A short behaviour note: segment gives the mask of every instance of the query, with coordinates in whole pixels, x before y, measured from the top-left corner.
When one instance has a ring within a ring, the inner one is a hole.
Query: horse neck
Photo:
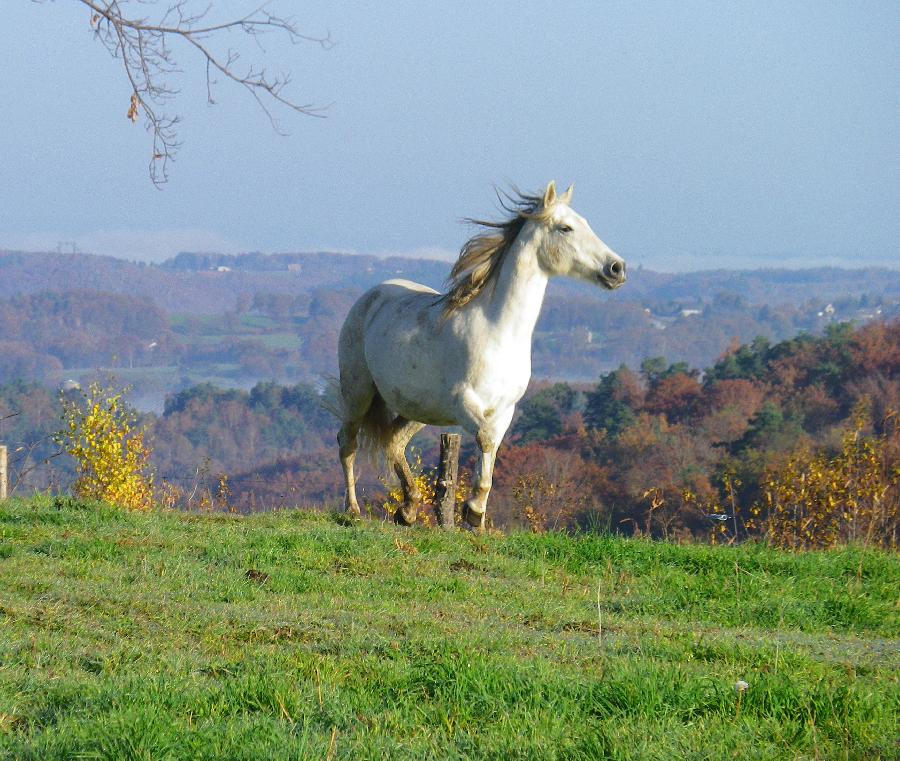
[[[548,281],[548,277],[539,265],[536,254],[537,246],[533,236],[523,240],[517,239],[507,253],[493,288],[489,286],[481,305],[485,317],[504,338],[526,340],[530,343],[541,309]]]

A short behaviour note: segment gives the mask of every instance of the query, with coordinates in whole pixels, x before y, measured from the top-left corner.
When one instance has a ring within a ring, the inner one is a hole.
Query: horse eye
[[[568,225],[561,225],[556,229],[560,232],[564,233],[568,233],[573,231],[572,227]]]

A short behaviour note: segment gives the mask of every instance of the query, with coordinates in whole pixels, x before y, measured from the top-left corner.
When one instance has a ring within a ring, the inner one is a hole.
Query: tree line
[[[595,527],[674,538],[724,536],[730,540],[755,535],[762,522],[757,509],[771,498],[779,473],[802,462],[827,470],[828,457],[849,463],[848,435],[863,449],[872,444],[887,491],[879,497],[887,518],[877,528],[883,541],[896,529],[898,454],[897,412],[900,408],[900,322],[875,322],[859,328],[836,324],[819,337],[803,335],[774,344],[763,338],[733,347],[704,371],[659,357],[646,358],[636,371],[622,365],[593,384],[537,383],[522,403],[498,458],[491,512],[498,526],[524,525],[536,530]],[[189,491],[202,486],[210,493],[225,476],[231,508],[246,510],[288,505],[337,505],[342,484],[334,447],[335,421],[323,408],[320,394],[311,384],[282,385],[266,382],[245,391],[202,384],[170,396],[161,415],[143,416],[158,477]],[[0,437],[21,444],[19,468],[33,467],[54,453],[48,438],[58,423],[57,399],[42,386],[20,383],[0,388]],[[28,487],[59,488],[72,478],[63,456],[29,473]],[[411,443],[426,464],[437,461],[437,433],[428,429]],[[370,475],[363,487],[376,514],[388,488]],[[463,470],[471,466],[474,452],[463,447]],[[861,472],[861,459],[848,472]]]

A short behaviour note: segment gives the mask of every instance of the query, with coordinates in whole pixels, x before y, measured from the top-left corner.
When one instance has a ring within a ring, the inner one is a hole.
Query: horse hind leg
[[[342,376],[336,390],[340,400],[336,405],[340,414],[342,424],[337,436],[339,455],[345,482],[345,490],[344,507],[347,512],[354,515],[361,515],[356,493],[356,482],[354,468],[357,453],[360,446],[360,433],[366,424],[376,397],[376,390],[370,379],[359,378],[359,372],[353,375],[342,371]],[[349,377],[353,377],[358,382],[352,383],[346,382]]]
[[[401,525],[412,525],[416,522],[418,506],[421,502],[421,493],[416,483],[415,477],[410,468],[405,451],[410,440],[425,425],[416,421],[411,421],[401,416],[397,416],[393,421],[387,435],[385,445],[385,452],[388,462],[398,477],[403,495],[403,502],[394,514],[395,522]]]
[[[357,421],[348,421],[343,423],[338,434],[339,454],[345,481],[345,492],[344,507],[345,511],[358,517],[361,513],[357,499],[355,485],[354,464],[358,447],[358,435],[361,424]]]

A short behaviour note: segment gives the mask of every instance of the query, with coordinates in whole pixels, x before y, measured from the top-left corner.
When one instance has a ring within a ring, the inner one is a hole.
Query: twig
[[[182,41],[200,55],[204,63],[208,104],[214,104],[213,91],[217,74],[245,89],[256,102],[277,132],[283,134],[270,109],[272,103],[308,116],[323,117],[323,108],[307,103],[296,102],[284,93],[291,80],[288,74],[272,75],[264,68],[249,66],[241,71],[238,67],[240,53],[229,47],[223,55],[214,51],[208,41],[233,31],[243,33],[259,44],[259,37],[268,32],[283,32],[292,44],[311,41],[328,50],[334,45],[329,33],[320,37],[302,34],[292,18],[275,15],[266,9],[267,2],[240,18],[216,24],[202,24],[210,8],[195,13],[188,10],[189,0],[170,2],[159,21],[153,21],[130,12],[129,0],[78,0],[91,11],[90,24],[95,36],[114,58],[121,60],[131,91],[127,118],[136,123],[139,111],[143,113],[146,127],[152,136],[153,145],[149,169],[151,179],[157,187],[167,182],[169,165],[180,147],[176,127],[181,117],[166,115],[159,110],[179,92],[167,80],[172,75],[181,73],[170,45],[172,40]]]

